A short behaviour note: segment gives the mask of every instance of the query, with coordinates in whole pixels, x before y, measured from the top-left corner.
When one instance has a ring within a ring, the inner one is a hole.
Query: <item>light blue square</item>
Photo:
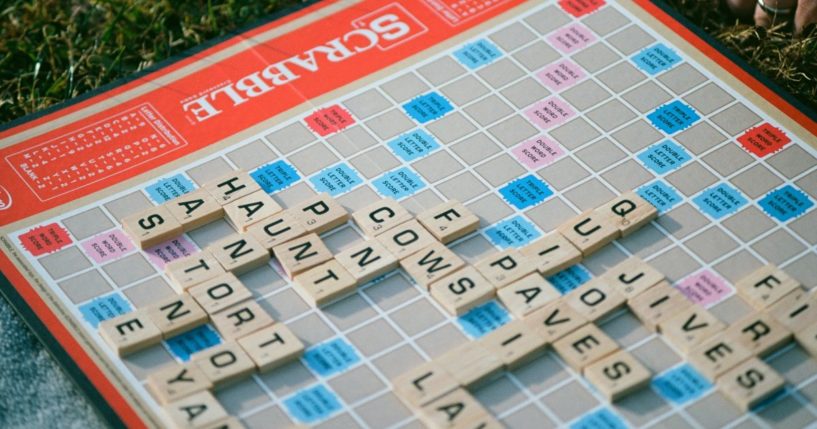
[[[270,193],[276,192],[284,189],[301,179],[299,175],[293,166],[282,160],[278,160],[259,167],[250,174],[253,179],[258,183],[265,192]]]
[[[693,201],[701,211],[707,214],[716,220],[728,215],[736,212],[741,208],[748,203],[747,199],[735,188],[724,183],[720,183],[703,191],[703,192],[693,199]]]
[[[398,199],[409,196],[426,187],[426,183],[415,173],[407,167],[404,167],[388,172],[373,180],[373,184],[378,193],[383,196]]]
[[[409,162],[423,157],[438,149],[440,146],[433,136],[424,130],[419,129],[402,135],[388,143],[389,148],[399,157],[405,161]]]
[[[682,201],[682,198],[674,188],[668,184],[660,180],[656,180],[637,189],[636,193],[657,208],[660,214],[666,213]]]
[[[662,43],[658,43],[641,51],[631,58],[637,67],[651,75],[655,75],[671,68],[682,61],[681,57],[673,50]]]
[[[203,325],[184,332],[166,340],[165,341],[172,355],[183,361],[188,361],[192,354],[212,347],[221,343],[221,339],[215,329],[209,325]]]
[[[435,92],[430,93],[419,96],[404,104],[403,107],[407,114],[416,121],[420,123],[425,123],[440,118],[449,112],[453,111],[453,107],[448,100],[441,95]]]
[[[464,65],[470,69],[475,69],[487,64],[490,64],[502,55],[501,51],[497,47],[487,40],[482,39],[475,42],[467,44],[454,52],[454,56]]]
[[[676,170],[692,158],[681,145],[668,140],[662,142],[652,145],[639,154],[638,158],[647,168],[660,175]]]
[[[517,215],[501,221],[486,229],[485,233],[492,243],[504,249],[511,247],[520,247],[529,243],[540,236],[541,234],[532,223],[520,215]]]
[[[545,182],[533,175],[529,175],[510,182],[499,190],[500,194],[512,205],[520,210],[534,206],[544,201],[549,197],[553,195],[553,192]]]
[[[651,123],[660,130],[669,135],[673,134],[687,128],[696,122],[700,120],[700,116],[689,106],[677,100],[659,107],[647,116]]]
[[[95,328],[97,328],[100,322],[106,320],[131,312],[132,308],[129,302],[118,292],[113,293],[95,298],[89,302],[79,306],[79,310],[85,320]]]
[[[185,176],[181,174],[176,174],[162,179],[146,187],[146,191],[152,200],[160,204],[173,199],[190,192],[195,189],[195,184]]]
[[[495,301],[490,301],[488,303],[475,307],[457,318],[458,322],[464,331],[470,336],[474,338],[479,338],[492,331],[504,325],[510,321],[510,317],[507,311]]]
[[[788,184],[782,187],[772,191],[758,202],[761,208],[770,216],[781,222],[785,222],[803,214],[814,206],[814,202],[802,191]]]
[[[338,338],[315,346],[307,350],[304,354],[304,359],[309,367],[318,374],[325,377],[345,370],[360,361],[360,357],[352,346],[342,339]]]
[[[310,178],[310,180],[317,192],[326,192],[332,196],[340,195],[350,191],[359,185],[363,182],[359,175],[355,170],[345,163],[341,163],[325,169]]]
[[[591,274],[583,267],[579,265],[574,265],[547,278],[547,280],[563,295],[577,288],[591,279]]]
[[[312,424],[325,420],[333,414],[342,408],[340,402],[335,394],[322,384],[301,390],[283,401],[283,405],[291,416],[295,418],[298,422]]]
[[[690,364],[683,364],[664,373],[654,377],[652,381],[652,386],[661,396],[674,403],[680,405],[691,401],[702,396],[712,388],[712,384],[692,367]]]

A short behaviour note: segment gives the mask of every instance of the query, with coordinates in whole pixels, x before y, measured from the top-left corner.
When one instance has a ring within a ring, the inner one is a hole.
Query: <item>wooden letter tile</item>
[[[251,225],[246,232],[257,240],[266,249],[271,252],[273,248],[289,241],[307,234],[307,232],[303,225],[293,216],[289,210],[284,210],[276,214]]]
[[[291,330],[281,323],[276,323],[239,339],[238,343],[245,350],[260,372],[266,372],[298,358],[303,354],[304,349],[304,345]]]
[[[715,317],[709,312],[701,307],[693,305],[679,312],[663,321],[659,324],[659,328],[666,340],[685,355],[689,355],[690,351],[695,347],[714,335],[720,333],[725,330],[726,325]]]
[[[610,269],[602,276],[614,289],[628,299],[628,300],[643,292],[662,281],[665,280],[665,276],[657,270],[639,258],[633,256]]]
[[[245,378],[252,374],[256,368],[254,363],[246,352],[235,342],[229,341],[219,345],[203,350],[192,355],[191,360],[205,375],[215,387],[219,387]]]
[[[789,329],[795,334],[801,330],[813,324],[817,323],[817,294],[808,292],[803,289],[800,288],[790,293],[768,308],[767,312]]]
[[[692,349],[688,355],[687,359],[697,370],[711,381],[715,382],[717,378],[727,371],[753,356],[752,352],[741,343],[737,338],[724,334],[711,337]]]
[[[795,336],[797,343],[813,357],[817,359],[817,322],[799,331]]]
[[[397,258],[388,251],[383,244],[375,240],[365,240],[350,247],[342,251],[335,255],[335,259],[355,277],[357,283],[362,285],[399,267],[399,262]]]
[[[293,215],[300,220],[307,232],[312,233],[320,234],[340,226],[347,222],[349,215],[345,208],[327,193],[322,193],[303,201],[289,209]]]
[[[756,356],[763,357],[789,343],[792,338],[792,332],[771,316],[765,313],[753,313],[730,325],[726,330],[725,335],[736,339]]]
[[[334,301],[355,291],[357,284],[356,279],[334,258],[329,261],[309,269],[296,275],[294,279],[294,288],[304,300],[315,306],[321,306]]]
[[[241,197],[248,195],[261,189],[257,182],[247,173],[242,171],[237,171],[223,176],[218,179],[205,183],[203,187],[222,206]]]
[[[562,358],[565,362],[575,370],[580,372],[589,365],[619,350],[617,343],[594,324],[586,324],[553,343],[553,348]]]
[[[588,365],[584,370],[584,375],[605,397],[608,401],[613,402],[631,393],[647,386],[652,378],[652,372],[628,352],[621,350]]]
[[[145,309],[150,319],[161,330],[163,338],[169,338],[204,324],[209,320],[207,313],[202,309],[190,295],[185,293],[181,295],[169,297],[158,302]]]
[[[755,271],[742,279],[735,284],[735,289],[739,295],[757,310],[764,310],[790,293],[801,288],[800,283],[778,268],[774,265],[769,264]]]
[[[581,261],[582,257],[581,251],[562,235],[558,232],[554,231],[526,246],[521,249],[522,254],[528,258],[535,266],[537,270],[544,276],[549,276],[565,269]]]
[[[622,237],[625,237],[636,231],[658,216],[658,210],[651,204],[632,191],[630,191],[616,198],[597,209],[597,211],[612,218]]]
[[[450,392],[459,387],[459,383],[438,364],[434,361],[430,361],[417,366],[403,373],[392,381],[393,388],[398,397],[411,408],[416,409]]]
[[[572,291],[566,297],[567,303],[589,321],[596,321],[623,307],[626,301],[625,297],[617,292],[609,283],[602,278],[597,278],[591,280]]]
[[[228,307],[243,301],[252,297],[252,292],[242,284],[238,278],[232,273],[226,273],[213,279],[207,281],[190,289],[189,292],[202,308],[209,314],[214,314]]]
[[[400,263],[404,270],[420,285],[428,289],[430,284],[452,273],[466,265],[462,259],[441,243],[436,242],[409,256],[401,260]]]
[[[742,411],[746,412],[759,403],[773,395],[784,387],[784,379],[773,369],[758,358],[751,358],[722,375],[717,381],[717,385],[720,391],[737,405]]]
[[[535,272],[524,277],[497,291],[497,296],[502,303],[512,314],[518,318],[524,317],[536,310],[560,298],[561,294],[539,272]]]
[[[259,267],[267,263],[270,258],[269,252],[255,239],[252,236],[243,234],[232,234],[210,245],[208,249],[219,262],[225,270],[232,272],[238,275]]]
[[[426,229],[415,220],[409,220],[377,236],[377,240],[381,242],[389,252],[399,259],[403,259],[413,254],[427,246],[437,242],[437,241]]]
[[[183,230],[182,226],[164,205],[152,207],[139,213],[127,217],[121,220],[123,229],[134,242],[143,250],[152,247],[182,234]]]
[[[573,332],[589,322],[582,315],[572,308],[562,299],[558,299],[531,313],[523,319],[528,326],[551,344],[557,340]]]
[[[261,190],[234,200],[224,206],[224,211],[229,222],[238,232],[246,232],[250,226],[278,213],[282,211],[282,207],[269,195],[265,191]]]
[[[464,389],[456,389],[420,408],[420,414],[421,418],[427,427],[434,429],[457,428],[469,427],[464,425],[481,418],[489,414],[474,397]]]
[[[191,287],[195,285],[223,274],[225,270],[215,258],[210,251],[205,249],[198,253],[169,263],[165,266],[165,272],[171,281],[171,285],[177,293],[182,294]]]
[[[213,323],[221,336],[228,340],[236,340],[242,337],[250,334],[265,327],[273,324],[273,319],[258,303],[252,300],[248,300],[227,308],[215,314],[211,317]]]
[[[608,244],[620,236],[620,232],[613,218],[591,210],[583,213],[560,226],[557,230],[571,242],[575,247],[579,249],[584,257],[586,257]]]
[[[458,201],[454,200],[450,200],[418,214],[417,219],[436,239],[444,244],[447,244],[479,229],[479,218]]]
[[[164,411],[172,424],[171,428],[178,429],[196,429],[203,428],[227,418],[228,414],[216,398],[208,391],[201,391],[171,403],[164,407]]]
[[[162,334],[159,328],[152,322],[147,313],[141,310],[137,310],[114,318],[103,321],[99,325],[99,333],[102,338],[120,357],[143,349],[159,343],[162,338]]]
[[[412,219],[411,214],[397,202],[390,198],[384,198],[361,209],[353,213],[351,217],[367,238],[373,238],[393,227],[401,224]]]
[[[546,339],[533,330],[521,320],[516,320],[506,324],[481,338],[479,342],[492,353],[502,361],[506,368],[513,369],[535,357],[544,350],[547,344]]]
[[[147,388],[159,403],[164,405],[195,393],[211,389],[213,385],[203,372],[194,364],[189,363],[183,364],[172,363],[150,374],[147,378]]]
[[[474,307],[482,304],[492,299],[496,291],[494,287],[473,266],[468,266],[435,282],[430,285],[430,293],[440,304],[444,308],[453,315],[460,315]]]
[[[631,311],[646,327],[654,332],[658,331],[660,323],[679,312],[693,305],[683,294],[673,287],[667,281],[663,281],[656,285],[628,300],[628,305]]]
[[[296,275],[309,269],[332,259],[332,254],[318,235],[313,232],[304,236],[299,237],[281,245],[277,246],[273,249],[273,253],[288,276],[292,278]]]
[[[475,268],[481,272],[497,289],[502,288],[534,272],[535,268],[531,262],[517,250],[513,249],[508,249],[487,257],[475,264]]]
[[[185,194],[165,203],[167,208],[171,214],[183,227],[186,232],[197,228],[221,218],[224,216],[224,211],[221,205],[204,189],[201,189]]]
[[[473,341],[469,341],[452,349],[435,359],[447,373],[451,375],[463,387],[471,387],[486,379],[490,378],[501,370],[503,366],[502,361],[483,345],[479,342]]]

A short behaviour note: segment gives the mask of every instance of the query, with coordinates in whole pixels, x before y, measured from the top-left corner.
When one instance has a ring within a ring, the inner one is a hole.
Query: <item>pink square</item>
[[[721,301],[727,295],[731,292],[731,289],[723,278],[708,269],[704,269],[681,280],[676,287],[691,301],[706,307]]]
[[[569,104],[557,97],[551,97],[540,102],[523,111],[530,121],[542,129],[548,129],[563,123],[575,115],[575,111],[571,108]]]
[[[342,130],[355,123],[354,118],[343,108],[338,105],[335,105],[320,109],[311,115],[305,118],[306,125],[314,132],[322,137]]]
[[[564,155],[564,151],[558,143],[552,141],[546,137],[542,136],[524,142],[520,144],[512,150],[513,155],[523,164],[527,166],[529,169],[534,170],[552,163]]]
[[[572,53],[585,47],[597,39],[585,26],[577,24],[561,28],[546,38],[555,48],[564,53]]]
[[[116,229],[92,237],[82,242],[81,246],[86,254],[98,264],[102,264],[119,258],[131,251],[135,248],[133,244],[123,231]]]
[[[557,92],[565,89],[577,83],[586,76],[581,67],[569,60],[564,60],[552,64],[536,74],[537,78],[547,87],[552,91]]]
[[[163,269],[167,263],[189,256],[195,253],[200,249],[186,236],[182,235],[166,242],[145,250],[149,260],[159,269]]]

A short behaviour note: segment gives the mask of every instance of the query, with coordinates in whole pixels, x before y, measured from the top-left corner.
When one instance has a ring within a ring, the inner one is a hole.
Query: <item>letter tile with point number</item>
[[[770,264],[762,267],[735,283],[736,292],[745,300],[757,310],[763,310],[774,304],[790,293],[801,288],[800,283],[774,265]]]
[[[201,391],[165,405],[163,409],[170,421],[172,429],[197,429],[204,428],[223,420],[228,417],[227,412],[216,398],[208,391]]]
[[[625,305],[626,300],[624,296],[616,291],[604,278],[596,278],[587,282],[569,293],[566,297],[566,302],[574,309],[588,320],[594,322],[610,314]]]
[[[494,286],[479,272],[471,265],[466,267],[436,281],[429,286],[430,293],[444,309],[453,315],[461,315],[474,307],[485,303],[493,298],[496,292]]]
[[[585,258],[615,240],[620,236],[620,232],[614,221],[611,217],[602,215],[597,212],[591,210],[583,213],[571,219],[560,226],[557,231],[570,241],[575,247],[579,249]]]
[[[463,387],[470,387],[490,378],[502,369],[503,364],[499,357],[495,355],[480,342],[470,341],[451,349],[434,360]]]
[[[273,253],[287,275],[291,278],[311,268],[326,262],[332,259],[332,254],[318,235],[313,232],[304,236],[299,237],[274,248]]]
[[[665,276],[657,270],[639,258],[633,256],[611,268],[601,276],[603,279],[628,300],[643,292],[662,281],[665,280]]]
[[[252,270],[266,264],[270,259],[270,254],[259,242],[250,235],[242,234],[233,234],[211,244],[208,249],[225,270],[232,272],[238,275]]]
[[[121,315],[101,322],[98,327],[100,336],[120,357],[146,348],[159,343],[162,338],[161,330],[152,321],[147,313],[141,310],[136,311]]]
[[[728,371],[718,378],[717,383],[718,389],[742,411],[746,412],[764,400],[772,396],[784,387],[785,381],[776,371],[759,359],[754,357],[747,360]]]
[[[163,338],[169,338],[204,324],[210,319],[207,314],[191,296],[186,293],[181,295],[171,296],[151,305],[144,310],[153,323],[159,328],[162,333]]]
[[[174,362],[155,371],[148,375],[146,382],[147,388],[160,404],[164,405],[195,393],[211,389],[214,385],[199,368],[194,363],[189,363],[179,364]]]
[[[170,280],[171,285],[178,294],[183,293],[191,287],[195,285],[223,274],[225,270],[212,254],[210,251],[205,249],[198,253],[169,263],[165,267],[165,272]]]
[[[254,363],[250,357],[239,344],[233,341],[229,341],[195,353],[191,357],[191,361],[201,370],[214,386],[219,387],[235,382],[248,377],[254,372],[256,368]]]
[[[584,375],[592,385],[596,387],[608,401],[614,402],[630,394],[647,386],[651,380],[652,374],[650,370],[629,353],[622,349],[610,355],[600,359],[584,368]]]
[[[566,303],[563,298],[552,302],[526,316],[523,320],[529,326],[549,343],[552,343],[561,338],[573,332],[579,328],[587,324],[588,320]]]
[[[528,259],[515,249],[507,249],[484,258],[475,264],[475,268],[479,271],[498,289],[502,288],[532,273],[535,269]]]
[[[400,265],[406,272],[412,278],[420,285],[428,289],[431,284],[441,279],[465,266],[465,262],[458,256],[441,243],[436,242],[405,258],[400,261]]]
[[[203,187],[219,204],[223,206],[242,197],[261,190],[261,188],[258,184],[248,173],[241,171],[229,173],[214,180],[205,183]]]
[[[595,325],[591,323],[582,326],[553,343],[553,348],[565,362],[575,370],[580,372],[589,365],[619,350],[618,344]]]
[[[273,248],[289,241],[307,234],[307,232],[303,225],[293,216],[289,210],[284,210],[249,226],[247,233],[255,239],[266,249],[271,252]]]
[[[373,203],[353,213],[352,218],[356,224],[367,238],[373,238],[393,227],[399,225],[412,219],[412,215],[401,205],[396,201],[390,198],[384,198]]]
[[[447,393],[431,402],[421,407],[419,411],[422,420],[426,426],[433,429],[456,428],[460,428],[469,423],[488,415],[488,413],[482,406],[467,390],[459,388]]]
[[[563,235],[557,231],[554,231],[545,236],[522,248],[521,251],[543,276],[548,276],[554,274],[580,262],[582,259],[582,252],[575,246]]]
[[[792,332],[780,323],[770,315],[762,312],[750,314],[739,320],[731,324],[726,330],[724,335],[737,339],[741,344],[752,352],[755,356],[763,357],[771,353],[792,341]]]
[[[475,231],[479,228],[479,218],[475,215],[461,203],[455,200],[450,200],[422,212],[417,215],[417,219],[436,239],[444,244],[447,244]]]
[[[659,328],[664,338],[684,355],[688,356],[692,349],[717,333],[722,333],[727,326],[704,308],[696,305],[694,305],[685,309],[666,319],[659,324]]]
[[[182,226],[185,231],[189,231],[200,227],[224,217],[224,211],[221,205],[205,189],[200,189],[178,197],[165,203],[168,210],[171,214]]]
[[[796,333],[812,324],[817,323],[817,294],[798,288],[782,298],[776,303],[770,306],[766,311],[781,323],[794,333]]]
[[[683,294],[673,287],[667,281],[663,281],[628,300],[628,306],[631,312],[649,329],[654,332],[659,331],[659,327],[662,322],[679,312],[693,305]]]
[[[596,209],[596,211],[611,218],[623,237],[627,236],[638,230],[649,222],[658,217],[658,209],[633,191],[629,191],[617,197]]]
[[[152,207],[127,217],[121,220],[122,227],[125,232],[138,246],[142,250],[149,248],[176,237],[182,234],[183,230],[182,226],[164,205]]]
[[[321,193],[297,204],[289,209],[292,213],[302,224],[308,233],[320,234],[336,228],[346,223],[349,218],[349,214],[345,208],[327,193]]]
[[[313,306],[321,306],[334,301],[342,297],[352,293],[356,290],[357,282],[353,275],[346,270],[336,259],[331,260],[311,268],[296,275],[294,279],[294,289],[302,298]]]
[[[377,240],[381,242],[391,254],[401,260],[430,245],[438,242],[420,223],[415,220],[410,220],[396,226],[377,236]]]
[[[397,258],[387,250],[383,244],[375,240],[364,240],[364,241],[356,243],[335,255],[335,259],[355,278],[358,284],[364,284],[399,267],[399,262]]]
[[[562,297],[557,289],[538,272],[534,272],[497,291],[497,296],[504,306],[516,317],[521,318],[526,316],[536,310]]]
[[[222,337],[228,340],[235,340],[273,324],[273,319],[258,303],[252,300],[247,300],[229,307],[211,316],[211,320]]]
[[[252,292],[242,284],[240,280],[232,273],[225,273],[213,279],[209,280],[190,289],[189,292],[202,308],[209,314],[213,314],[252,297]]]
[[[249,227],[261,221],[282,211],[282,207],[269,195],[265,191],[261,190],[226,203],[223,208],[229,223],[239,232],[247,232]]]
[[[445,371],[441,365],[435,361],[429,361],[408,370],[403,373],[391,382],[397,396],[410,407],[416,409],[458,388],[459,384],[457,380]]]
[[[534,358],[545,349],[547,343],[546,339],[533,330],[521,320],[515,320],[504,325],[482,337],[479,341],[483,346],[500,359],[506,368],[513,369],[525,363]]]
[[[738,338],[729,336],[726,332],[722,335],[714,335],[693,348],[686,359],[703,375],[713,382],[721,375],[727,371],[753,356],[752,352],[740,342]]]
[[[305,347],[301,340],[288,328],[283,323],[276,323],[270,326],[261,329],[238,340],[239,344],[252,360],[260,372],[266,372],[296,359],[302,355]]]

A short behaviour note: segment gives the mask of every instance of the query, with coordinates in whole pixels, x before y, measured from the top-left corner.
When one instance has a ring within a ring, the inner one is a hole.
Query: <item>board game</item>
[[[607,428],[638,427],[805,427],[817,424],[817,122],[651,1],[364,0],[320,2],[308,5],[61,108],[11,124],[0,134],[0,223],[2,291],[113,426],[140,427],[537,427]],[[560,310],[576,315],[569,328],[544,329]],[[165,381],[187,377],[191,385],[177,390]],[[763,342],[740,339],[748,330]]]

